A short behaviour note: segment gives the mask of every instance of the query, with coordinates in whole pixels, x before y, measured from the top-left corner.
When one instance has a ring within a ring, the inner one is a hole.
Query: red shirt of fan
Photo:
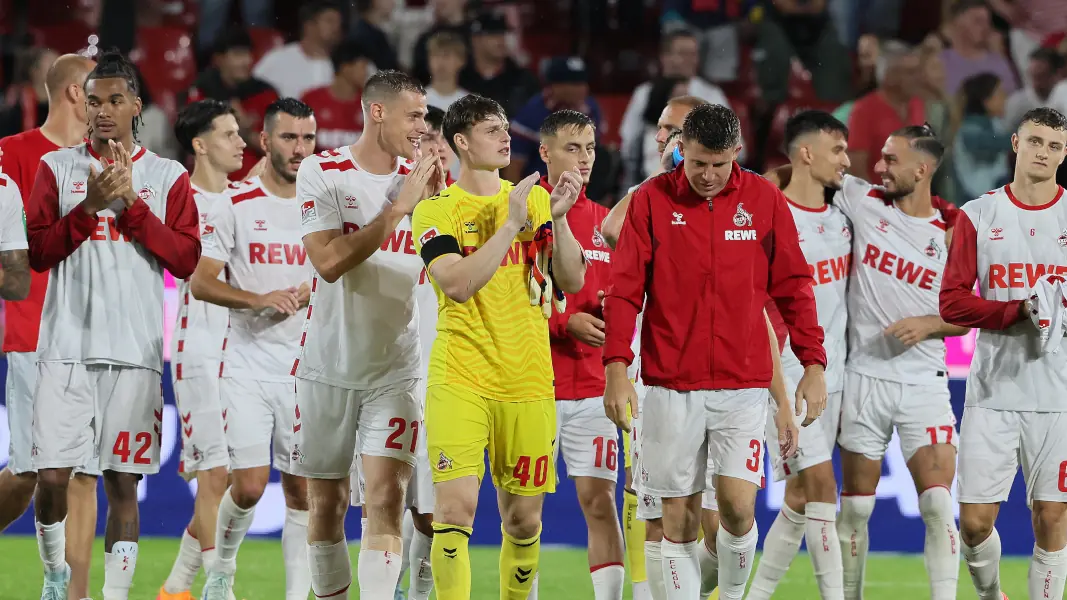
[[[316,141],[316,150],[334,149],[353,144],[360,136],[364,127],[361,97],[357,96],[351,100],[343,100],[336,98],[329,86],[308,90],[300,99],[313,109],[317,126]]]

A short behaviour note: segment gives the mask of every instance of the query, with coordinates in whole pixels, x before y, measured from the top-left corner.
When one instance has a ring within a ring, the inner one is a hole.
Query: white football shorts
[[[1028,505],[1034,501],[1067,502],[1067,435],[1067,413],[1046,413],[997,410],[973,406],[966,406],[961,424],[958,466],[958,490],[960,503],[983,504],[1005,502],[1020,465],[1026,484]]]
[[[618,481],[620,454],[619,432],[617,426],[606,416],[602,396],[577,400],[556,400],[557,418],[556,451],[558,456],[561,451],[567,467],[568,477],[591,477],[613,481]]]
[[[202,375],[173,381],[173,385],[181,430],[182,450],[179,474],[187,480],[195,478],[196,472],[229,466],[229,455],[226,434],[228,428],[226,421],[229,411],[222,408],[220,393],[220,379],[213,375]]]
[[[419,434],[422,430],[422,408],[417,391],[420,380],[412,379],[369,390],[353,390],[313,381],[297,378],[296,391],[298,415],[292,452],[294,475],[323,479],[342,479],[350,474],[356,453],[393,458],[414,466]]]
[[[777,448],[778,432],[774,419],[774,409],[769,409],[767,418],[766,439],[770,449],[769,454],[772,460],[775,481],[781,481],[796,476],[799,472],[819,464],[831,461],[840,421],[842,392],[828,393],[826,409],[816,420],[806,427],[801,426],[805,416],[794,418],[800,432],[796,456],[784,460]],[[795,386],[788,382],[787,388],[795,393]]]
[[[38,362],[33,408],[32,443],[33,466],[36,470],[97,465],[100,471],[111,471],[144,475],[157,473],[159,469],[163,402],[160,373],[145,368],[110,365],[85,365],[72,363]]]
[[[879,460],[883,458],[895,428],[899,438],[903,456],[906,462],[922,447],[942,443],[957,445],[956,420],[952,410],[947,382],[935,384],[907,384],[870,377],[848,370],[846,374],[840,426],[839,443],[842,449],[863,455],[870,460]]]
[[[219,388],[222,410],[226,414],[224,427],[228,451],[230,468],[235,470],[272,466],[280,472],[292,475],[291,455],[294,430],[297,421],[295,393],[292,382],[267,382],[226,377],[219,380]]]

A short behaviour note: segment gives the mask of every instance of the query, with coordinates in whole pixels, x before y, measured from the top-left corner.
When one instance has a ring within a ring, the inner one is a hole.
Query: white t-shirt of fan
[[[828,204],[819,209],[808,208],[788,201],[800,237],[799,241],[813,279],[819,324],[824,330],[824,345],[827,356],[825,375],[828,394],[843,390],[845,360],[847,352],[846,342],[848,317],[846,302],[852,250],[852,237],[851,224],[840,208]],[[783,372],[793,384],[798,384],[805,370],[787,343],[782,356]]]
[[[415,250],[410,218],[405,216],[377,252],[331,284],[316,275],[300,356],[293,371],[297,377],[347,389],[368,390],[424,376],[417,295],[423,264]],[[322,231],[337,230],[345,234],[356,231],[370,223],[390,205],[410,169],[409,163],[399,158],[393,173],[377,175],[364,170],[357,164],[348,146],[320,153],[303,161],[298,172],[297,192],[304,235]]]
[[[180,304],[175,331],[171,341],[171,353],[174,379],[179,380],[205,376],[218,377],[222,354],[222,345],[226,335],[229,312],[227,308],[192,298],[189,281],[179,281],[178,299]],[[200,219],[201,237],[204,236],[209,214],[218,203],[231,203],[227,192],[209,192],[193,185],[193,192]],[[225,270],[219,276],[219,280],[225,280]]]
[[[283,198],[270,194],[257,176],[229,191],[229,202],[219,202],[209,214],[202,238],[202,256],[227,263],[229,282],[235,288],[258,294],[310,284],[312,268],[303,246],[299,217],[300,208],[296,198]],[[291,368],[298,351],[305,310],[289,317],[274,310],[230,309],[229,328],[224,346],[221,376],[267,382],[287,382],[292,380]]]
[[[885,199],[883,189],[855,177],[846,176],[841,190],[835,195],[834,203],[852,222],[854,235],[852,269],[848,298],[849,336],[848,369],[870,377],[909,384],[925,384],[947,382],[946,353],[944,339],[927,339],[909,348],[884,330],[904,318],[939,315],[939,296],[942,276],[947,258],[946,233],[947,225],[938,210],[931,218],[914,218],[900,211],[894,203]]]

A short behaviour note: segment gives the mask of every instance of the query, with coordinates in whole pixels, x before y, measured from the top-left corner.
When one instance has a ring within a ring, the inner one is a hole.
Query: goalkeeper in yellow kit
[[[461,160],[459,180],[436,197],[419,202],[413,214],[413,237],[438,295],[439,318],[430,360],[425,419],[428,452],[435,482],[434,535],[430,557],[435,587],[439,600],[469,600],[472,589],[468,548],[484,466],[484,453],[488,449],[491,477],[497,489],[503,534],[499,573],[501,599],[526,600],[538,568],[543,495],[555,489],[553,441],[556,431],[554,390],[547,317],[565,301],[562,292],[578,292],[584,283],[584,252],[569,229],[565,216],[577,198],[583,182],[576,172],[564,172],[550,196],[533,174],[515,185],[501,179],[497,171],[510,163],[509,123],[501,106],[492,100],[471,94],[451,104],[443,121],[444,136]]]

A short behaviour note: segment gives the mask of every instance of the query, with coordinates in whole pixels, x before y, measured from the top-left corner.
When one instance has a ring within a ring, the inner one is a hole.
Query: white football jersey
[[[851,224],[840,208],[829,204],[820,209],[807,208],[789,201],[789,206],[798,230],[800,244],[814,281],[814,289],[819,323],[825,334],[824,345],[827,356],[825,376],[828,393],[840,392],[844,386],[844,367],[846,355],[847,315],[846,302],[852,250],[852,237]],[[804,369],[787,343],[782,356],[784,374],[795,384],[802,378]]]
[[[204,227],[202,256],[225,262],[229,272],[229,283],[235,288],[258,294],[310,285],[313,270],[304,249],[299,221],[300,209],[296,198],[282,198],[270,194],[257,176],[231,190],[228,202],[218,202],[212,210]],[[287,382],[292,380],[291,368],[298,352],[305,314],[303,310],[292,316],[286,316],[272,309],[262,311],[229,309],[229,329],[225,339],[220,376],[268,382]]]
[[[1031,207],[1018,203],[1007,186],[964,204],[953,236],[960,235],[962,239],[954,241],[948,269],[954,281],[965,271],[970,279],[966,285],[970,288],[976,276],[981,298],[1001,302],[1025,300],[1041,276],[1054,273],[1067,276],[1067,205],[1062,187],[1055,201],[1043,207]],[[979,329],[966,388],[966,405],[998,410],[1052,412],[1067,412],[1067,344],[1055,353],[1042,353],[1038,332],[1028,317],[1004,330]]]
[[[0,252],[19,250],[24,250],[28,248],[25,226],[25,217],[22,198],[17,184],[6,175],[0,172]]]
[[[227,308],[193,298],[188,280],[179,280],[178,298],[180,303],[175,331],[171,341],[171,353],[174,378],[178,380],[204,376],[218,377],[223,345],[226,334],[229,313]],[[210,211],[220,202],[230,203],[227,192],[214,193],[203,190],[194,185],[192,187],[199,216],[202,238]],[[225,280],[225,270],[219,276],[219,280]]]
[[[854,238],[853,245],[852,276],[848,293],[849,343],[848,368],[869,377],[910,384],[947,382],[946,353],[944,339],[927,339],[909,348],[894,337],[885,333],[887,327],[906,317],[939,316],[939,295],[942,275],[947,258],[946,235],[947,225],[938,210],[931,218],[914,218],[900,211],[893,202],[884,200],[883,189],[855,177],[846,176],[841,190],[835,195],[834,204],[852,221]]]
[[[374,389],[400,381],[422,377],[419,316],[415,298],[424,264],[415,250],[410,218],[405,217],[377,252],[331,284],[316,275],[299,359],[293,371],[297,377],[349,389]],[[320,153],[303,161],[298,172],[297,191],[304,235],[326,230],[339,230],[346,234],[365,226],[381,214],[401,185],[411,167],[400,159],[394,172],[384,175],[375,175],[360,168],[347,147]]]
[[[438,303],[435,290],[424,268],[420,275],[417,290],[416,301],[418,312],[418,330],[421,349],[421,358],[420,377],[428,379],[428,369],[432,345],[436,337],[436,327],[438,320]]]

